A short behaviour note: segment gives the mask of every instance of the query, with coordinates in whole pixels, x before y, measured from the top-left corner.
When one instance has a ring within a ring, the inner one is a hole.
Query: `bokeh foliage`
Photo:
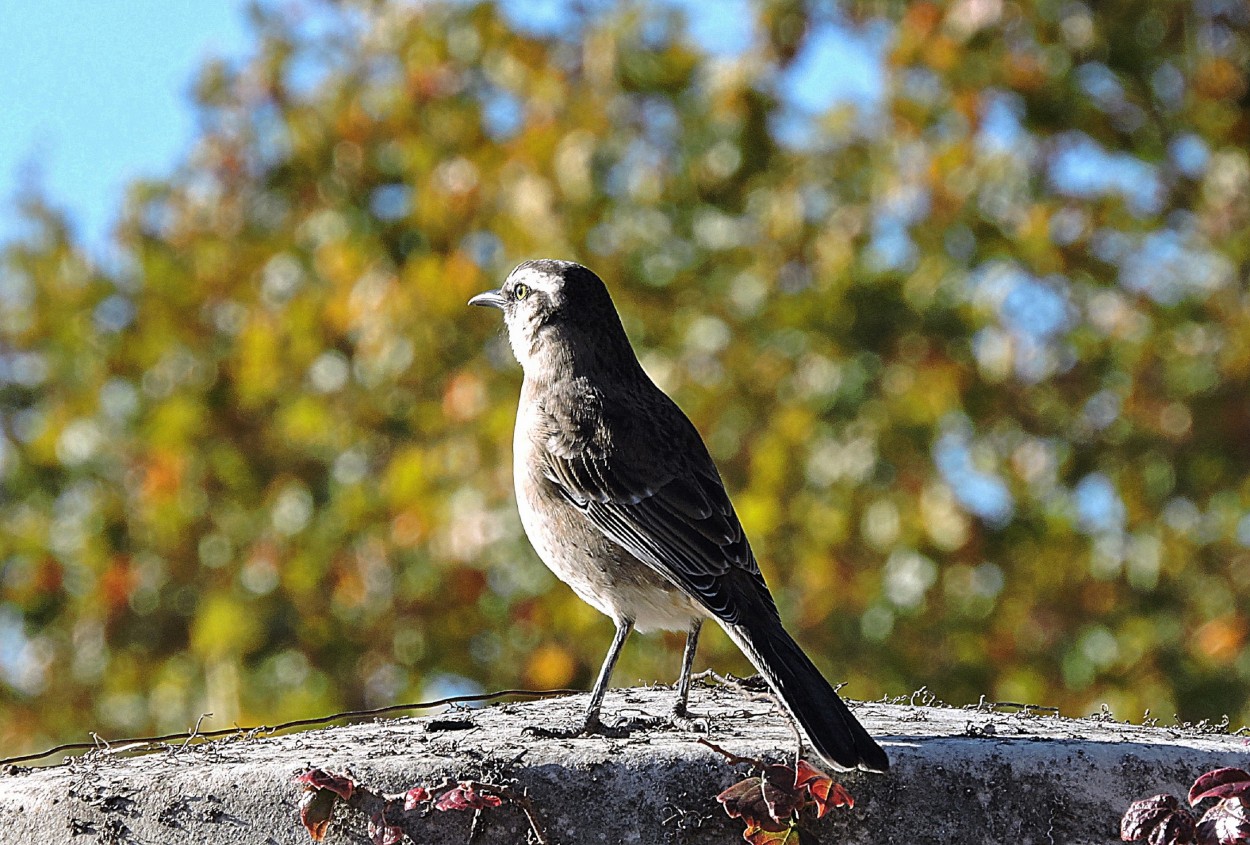
[[[0,254],[0,749],[14,753],[97,730],[105,736],[206,725],[247,724],[412,699],[467,679],[484,687],[588,685],[609,639],[610,625],[546,573],[524,541],[511,499],[510,436],[519,378],[493,315],[464,306],[524,257],[580,259],[607,279],[645,364],[706,435],[792,631],[853,697],[905,694],[923,685],[953,704],[987,698],[1057,705],[1072,716],[1109,704],[1117,715],[1250,720],[1250,309],[1245,270],[1250,244],[1248,10],[1244,1],[1096,3],[992,0],[851,6],[764,0],[740,8],[755,20],[753,42],[738,55],[708,54],[669,4],[640,2],[568,11],[551,32],[536,32],[492,4],[257,5],[253,58],[205,67],[196,92],[202,135],[176,174],[133,187],[110,262],[93,263],[63,219],[35,196],[22,209],[30,233]],[[884,47],[884,89],[878,101],[813,106],[791,90],[816,37],[836,30]],[[678,641],[651,637],[628,648],[617,681],[673,679]],[[746,671],[727,639],[708,635],[699,662]]]

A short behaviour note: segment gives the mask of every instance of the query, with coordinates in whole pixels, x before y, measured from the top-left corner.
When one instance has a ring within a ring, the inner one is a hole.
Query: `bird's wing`
[[[555,421],[543,439],[543,476],[602,533],[653,569],[680,586],[718,618],[733,625],[743,608],[742,584],[750,584],[751,603],[761,600],[772,602],[744,532],[713,463],[692,423],[664,396],[662,406],[652,402],[649,415],[634,408],[623,414],[601,406],[585,417]]]

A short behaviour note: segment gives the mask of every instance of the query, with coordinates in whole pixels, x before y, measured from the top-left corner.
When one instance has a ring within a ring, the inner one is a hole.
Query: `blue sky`
[[[0,243],[16,235],[15,197],[31,181],[57,206],[66,211],[88,249],[98,257],[108,257],[108,235],[122,205],[126,185],[137,178],[167,176],[186,154],[195,135],[195,114],[189,94],[196,71],[209,57],[246,58],[253,44],[241,0],[0,0],[0,91]],[[809,121],[839,101],[853,103],[870,113],[885,100],[883,57],[889,32],[882,28],[852,29],[833,15],[817,23],[796,60],[779,82],[780,93],[789,106],[783,135],[801,144]],[[1074,136],[1049,173],[1056,189],[1076,196],[1119,191],[1147,210],[1156,197],[1154,174],[1144,164],[1105,153],[1087,138]],[[759,37],[748,0],[722,0],[718,6],[696,0],[664,0],[689,16],[691,37],[712,56],[731,56],[747,51]],[[1014,504],[1001,480],[972,466],[967,440],[951,435],[935,445],[935,461],[971,511],[993,523],[1008,521]],[[566,34],[571,0],[499,0],[515,26],[541,34]],[[1019,146],[1020,134],[1016,117],[1006,106],[989,123],[991,138],[1009,149]],[[1080,494],[1083,511],[1104,511],[1105,485],[1091,484]],[[1025,293],[1034,292],[1028,311],[1047,288],[1032,283],[1014,285]],[[1188,158],[1200,168],[1206,148],[1189,150]],[[1179,240],[1170,254],[1188,256]],[[297,7],[304,0],[281,0]]]
[[[194,114],[188,94],[196,70],[210,55],[235,56],[246,54],[249,39],[240,3],[233,0],[4,0],[0,10],[0,115],[0,241],[14,235],[14,195],[33,178],[55,204],[68,210],[82,235],[94,246],[102,243],[121,203],[126,183],[138,177],[168,174],[186,149],[194,131]]]
[[[125,185],[137,178],[168,175],[188,149],[196,128],[189,93],[197,69],[211,56],[236,58],[248,55],[252,44],[241,0],[6,0],[0,8],[0,94],[0,243],[17,233],[14,198],[33,181],[54,204],[66,211],[92,252],[100,253],[123,201]],[[820,25],[783,84],[799,113],[818,113],[838,100],[877,105],[884,95],[880,58],[885,43],[880,33],[863,35],[827,22]],[[727,0],[714,10],[695,0],[667,0],[690,16],[692,38],[715,56],[745,51],[756,36],[748,0]],[[568,0],[501,0],[514,23],[535,31],[558,32],[567,17]]]

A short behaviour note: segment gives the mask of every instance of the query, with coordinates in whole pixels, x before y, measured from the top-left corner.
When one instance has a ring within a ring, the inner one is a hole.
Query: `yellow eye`
[[[513,294],[516,300],[523,300],[529,295],[530,289],[527,285],[521,283],[514,285]]]

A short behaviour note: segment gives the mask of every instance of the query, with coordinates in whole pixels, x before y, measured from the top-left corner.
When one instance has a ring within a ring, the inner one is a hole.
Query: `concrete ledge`
[[[377,792],[402,792],[411,787],[464,779],[509,783],[527,791],[553,843],[726,844],[741,840],[742,822],[727,818],[714,796],[748,773],[697,742],[698,735],[672,730],[640,730],[623,739],[547,740],[522,734],[524,726],[572,724],[581,714],[585,696],[332,728],[274,737],[225,740],[131,757],[95,753],[55,766],[0,775],[0,841],[16,845],[56,842],[159,843],[309,843],[297,817],[301,790],[291,779],[309,767],[348,772]],[[1124,725],[1109,721],[878,703],[856,704],[857,715],[889,751],[894,768],[888,776],[848,773],[839,778],[858,801],[853,810],[838,809],[808,827],[822,843],[1076,843],[1116,841],[1120,816],[1133,800],[1166,791],[1183,797],[1197,774],[1221,766],[1250,767],[1250,745],[1246,737]],[[737,754],[781,761],[792,753],[793,736],[771,702],[726,689],[696,689],[691,710],[711,717],[710,740]],[[416,842],[468,842],[472,813],[436,812],[412,822],[407,831]],[[526,842],[529,825],[519,810],[505,807],[483,811],[475,844]],[[604,715],[666,714],[673,698],[668,689],[626,689],[609,693]],[[369,842],[365,816],[341,806],[325,841],[333,843]]]

